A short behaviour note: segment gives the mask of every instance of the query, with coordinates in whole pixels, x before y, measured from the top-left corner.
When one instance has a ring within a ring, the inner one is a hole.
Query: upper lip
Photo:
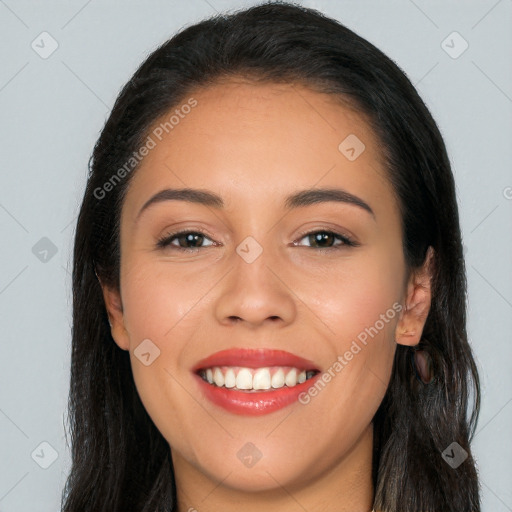
[[[217,352],[199,361],[191,370],[197,372],[203,369],[210,368],[216,366],[234,366],[252,368],[257,368],[271,366],[289,366],[298,368],[302,370],[319,370],[313,362],[286,351],[274,349],[256,348],[232,348]]]

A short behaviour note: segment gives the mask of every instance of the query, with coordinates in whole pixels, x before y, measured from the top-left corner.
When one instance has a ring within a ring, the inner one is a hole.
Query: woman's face
[[[135,383],[146,410],[171,447],[177,483],[191,477],[209,479],[238,490],[295,489],[328,475],[361,478],[355,471],[371,464],[372,418],[386,392],[397,342],[418,343],[424,317],[414,319],[402,309],[415,291],[406,278],[398,205],[380,159],[379,143],[361,116],[326,96],[296,85],[254,84],[231,81],[194,92],[179,105],[155,124],[148,151],[129,186],[121,214],[121,293],[104,289],[114,339],[121,348],[129,350]],[[147,201],[165,189],[197,189],[219,196],[222,206],[178,199],[163,194],[146,206]],[[233,351],[228,357],[201,363],[206,357],[228,349],[267,349],[251,358],[249,352]],[[302,191],[317,192],[312,201],[297,201],[287,208],[286,199]],[[213,383],[206,382],[195,370],[220,367]],[[339,190],[338,200],[320,193],[323,189]],[[159,123],[168,121],[173,111],[176,115],[164,130]],[[183,231],[190,233],[172,238],[167,235]],[[298,388],[292,380],[297,370]],[[250,385],[264,389],[251,392]],[[167,238],[167,246],[157,241]]]

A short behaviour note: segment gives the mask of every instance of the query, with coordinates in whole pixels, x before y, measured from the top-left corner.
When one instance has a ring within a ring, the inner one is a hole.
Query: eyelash
[[[171,245],[171,241],[180,235],[197,234],[205,237],[211,240],[207,234],[201,231],[185,230],[167,234],[157,240],[157,248],[162,249],[170,247],[174,250],[189,252],[194,252],[204,247],[186,248]],[[309,235],[319,234],[320,233],[332,235],[343,243],[336,246],[321,248],[310,247],[319,251],[327,251],[340,249],[347,246],[350,247],[356,247],[361,245],[349,237],[333,231],[325,230],[317,230],[303,233],[299,235],[298,241]]]

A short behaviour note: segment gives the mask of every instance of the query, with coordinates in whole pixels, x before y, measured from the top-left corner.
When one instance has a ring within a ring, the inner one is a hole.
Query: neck
[[[305,471],[303,475],[292,482],[281,482],[278,475],[274,475],[268,470],[268,484],[263,491],[249,491],[230,485],[230,476],[237,474],[235,470],[216,479],[212,478],[184,459],[177,452],[172,454],[177,492],[178,512],[215,512],[219,510],[226,512],[237,512],[242,509],[246,512],[290,512],[303,509],[312,512],[372,512],[374,490],[372,478],[373,429],[371,424],[345,456],[319,475],[309,478],[313,471]]]

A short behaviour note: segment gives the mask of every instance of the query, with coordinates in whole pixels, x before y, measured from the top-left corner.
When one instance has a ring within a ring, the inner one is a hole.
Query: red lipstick
[[[282,350],[262,349],[242,349],[238,348],[224,350],[213,354],[202,360],[197,363],[192,370],[195,372],[201,369],[216,366],[238,366],[250,368],[256,368],[268,366],[291,366],[306,370],[318,370],[313,362]]]
[[[311,361],[282,350],[260,349],[242,349],[238,348],[220,351],[198,362],[192,369],[202,395],[213,403],[232,413],[242,415],[263,415],[280,409],[297,401],[300,394],[304,392],[315,383],[320,374],[316,365]],[[251,389],[241,390],[231,387],[218,386],[205,380],[201,375],[202,371],[214,367],[248,368],[253,369],[270,367],[292,367],[300,371],[316,373],[305,381],[295,385],[272,388],[260,391]]]

